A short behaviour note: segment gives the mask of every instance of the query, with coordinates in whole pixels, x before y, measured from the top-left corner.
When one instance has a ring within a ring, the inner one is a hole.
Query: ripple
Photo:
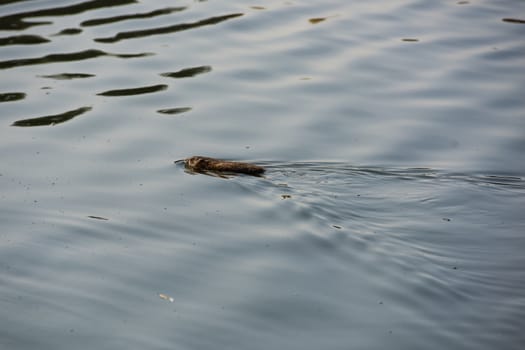
[[[114,54],[105,52],[101,50],[91,49],[71,53],[51,54],[36,58],[14,59],[15,60],[0,61],[0,69],[6,69],[23,66],[41,64],[76,61],[84,60],[104,56],[111,56],[121,58],[134,58],[152,55],[151,53],[127,54]]]
[[[8,102],[20,100],[25,98],[26,96],[26,94],[21,92],[11,92],[9,93],[4,93],[0,94],[0,103],[4,102]]]
[[[53,36],[70,35],[75,35],[80,34],[82,33],[82,29],[78,28],[66,28],[55,34],[53,34]]]
[[[257,163],[265,168],[277,178],[284,176],[288,178],[295,177],[300,178],[304,186],[317,182],[323,179],[326,183],[343,181],[343,183],[349,181],[357,176],[371,179],[380,177],[384,182],[389,178],[406,181],[423,181],[448,182],[469,184],[477,186],[494,186],[503,189],[512,189],[525,191],[525,177],[522,175],[461,173],[447,172],[436,169],[428,168],[396,168],[378,167],[358,166],[342,162],[291,162],[263,161]]]
[[[72,119],[91,110],[93,107],[82,107],[77,109],[69,111],[59,114],[40,117],[20,120],[14,122],[11,126],[28,127],[39,126],[54,125],[58,124],[63,123]]]
[[[23,20],[26,18],[59,16],[78,14],[87,11],[108,7],[119,6],[138,2],[135,0],[115,0],[110,2],[103,0],[92,0],[73,5],[53,8],[30,11],[0,17],[0,30],[23,30],[33,26],[49,24],[53,23],[48,21],[34,22],[29,22]]]
[[[94,77],[96,76],[94,74],[78,73],[59,73],[61,74],[46,75],[42,75],[38,77],[53,79],[58,80],[65,80],[80,79]]]
[[[19,36],[14,36],[2,38],[0,38],[0,46],[17,45],[30,45],[41,44],[46,43],[51,41],[47,39],[38,35],[17,35]]]
[[[243,13],[234,13],[234,14],[212,17],[202,20],[196,22],[176,24],[171,26],[126,32],[121,32],[112,37],[100,38],[95,38],[94,41],[104,43],[114,43],[122,40],[133,39],[149,36],[166,34],[178,32],[209,25],[214,25],[233,18],[243,16]]]
[[[163,84],[155,85],[135,88],[123,89],[110,90],[96,94],[103,96],[127,96],[144,94],[157,92],[165,90],[168,88],[168,85]]]
[[[139,19],[150,18],[158,16],[170,14],[174,12],[179,12],[184,10],[188,7],[171,7],[167,8],[160,9],[145,13],[139,13],[128,15],[124,15],[94,19],[81,22],[80,26],[95,26],[108,24],[128,20]]]

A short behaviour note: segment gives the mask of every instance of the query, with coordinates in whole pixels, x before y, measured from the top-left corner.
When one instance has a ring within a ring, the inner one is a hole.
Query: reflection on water
[[[72,15],[101,8],[131,4],[138,2],[135,0],[114,0],[110,2],[103,0],[92,0],[68,6],[44,9],[40,9],[33,11],[29,11],[0,17],[0,30],[23,30],[33,26],[51,24],[51,22],[47,21],[34,22],[24,21],[27,18],[61,16]]]
[[[91,74],[81,73],[59,73],[61,74],[43,75],[39,76],[39,77],[52,79],[61,80],[65,80],[78,79],[94,77],[96,75]]]
[[[15,45],[27,45],[40,44],[49,42],[51,41],[47,39],[37,35],[21,35],[17,36],[12,36],[8,37],[0,38],[0,46]]]
[[[80,34],[82,33],[82,29],[78,28],[66,28],[55,34],[53,34],[53,36],[68,35],[75,35]]]
[[[145,13],[140,13],[128,15],[124,15],[102,18],[100,18],[84,21],[79,24],[82,26],[95,26],[109,24],[127,20],[150,18],[158,16],[170,14],[174,12],[178,12],[182,11],[186,9],[186,7],[170,7],[152,11]]]
[[[525,174],[523,28],[524,1],[506,0],[500,3],[399,1],[359,2],[340,1],[322,2],[267,1],[263,4],[185,0],[170,7],[164,1],[3,1],[0,8],[0,349],[347,349],[521,349],[525,341],[525,255]],[[253,163],[267,169],[263,177],[214,173],[188,175],[181,163],[172,161],[195,154]]]
[[[167,89],[169,85],[161,84],[149,86],[134,88],[111,90],[96,94],[103,96],[128,96],[144,94],[152,93],[162,91]]]
[[[91,110],[93,107],[82,107],[77,109],[65,112],[60,114],[34,118],[20,120],[13,122],[12,126],[26,127],[39,126],[54,125],[66,122],[74,118]]]
[[[191,77],[209,72],[212,70],[212,66],[198,66],[200,67],[196,67],[186,68],[176,72],[169,72],[160,74],[161,76],[175,78],[186,78]]]
[[[122,40],[131,39],[135,39],[155,35],[159,35],[173,33],[210,25],[214,25],[230,19],[244,15],[241,13],[232,14],[212,17],[195,22],[189,23],[183,23],[165,27],[159,27],[150,29],[122,32],[120,32],[113,37],[99,38],[95,38],[94,41],[102,43],[114,43]]]
[[[3,102],[7,102],[19,100],[23,99],[27,96],[26,95],[25,93],[17,92],[14,92],[10,93],[1,93],[0,96],[0,103]]]
[[[0,69],[6,69],[23,66],[30,65],[53,63],[65,62],[91,59],[103,56],[111,56],[121,58],[131,58],[144,57],[150,55],[149,53],[129,54],[114,54],[105,52],[101,50],[89,49],[80,52],[51,54],[41,57],[35,58],[19,59],[3,61],[0,61]]]

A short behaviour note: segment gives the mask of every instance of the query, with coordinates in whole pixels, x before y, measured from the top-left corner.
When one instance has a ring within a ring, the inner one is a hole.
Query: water
[[[106,1],[4,1],[0,12],[0,349],[345,349],[378,348],[411,349],[521,349],[525,343],[525,257],[525,138],[524,67],[525,5],[522,1],[384,1],[372,3],[339,1],[268,1],[257,3],[226,1],[135,2],[122,0],[107,6]],[[172,161],[196,154],[255,162],[268,168],[264,178],[244,176],[225,178],[189,174]]]

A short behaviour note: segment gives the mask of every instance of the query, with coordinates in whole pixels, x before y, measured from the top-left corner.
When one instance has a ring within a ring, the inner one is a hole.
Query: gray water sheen
[[[0,3],[0,349],[330,349],[524,349],[525,335],[525,4],[522,0],[482,1],[297,1],[83,1],[11,0]],[[174,161],[194,154],[256,163],[268,169],[263,177],[191,175]]]

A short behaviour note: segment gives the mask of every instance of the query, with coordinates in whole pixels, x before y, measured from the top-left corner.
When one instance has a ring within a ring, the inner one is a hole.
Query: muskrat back
[[[211,172],[218,173],[239,173],[251,175],[262,175],[266,170],[262,167],[254,164],[242,162],[224,160],[200,156],[193,156],[184,160],[185,168],[191,171],[201,173]]]

